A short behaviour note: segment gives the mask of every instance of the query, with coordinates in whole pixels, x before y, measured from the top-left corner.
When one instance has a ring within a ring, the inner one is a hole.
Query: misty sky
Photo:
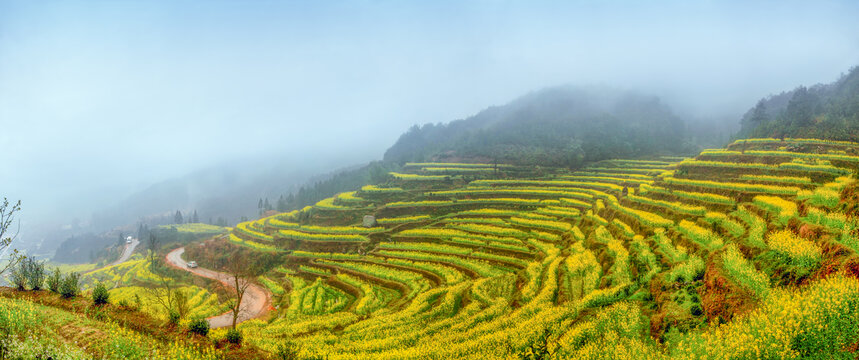
[[[859,61],[859,5],[852,1],[786,1],[749,2],[681,1],[644,5],[637,1],[506,2],[502,1],[346,1],[342,2],[214,1],[3,1],[0,9],[0,196],[23,200],[28,214],[50,214],[64,203],[77,202],[82,211],[89,211],[159,181],[226,161],[295,154],[311,159],[347,153],[349,161],[377,159],[411,124],[455,120],[539,88],[561,84],[604,85],[658,94],[682,114],[738,117],[760,97],[804,84],[831,82]]]

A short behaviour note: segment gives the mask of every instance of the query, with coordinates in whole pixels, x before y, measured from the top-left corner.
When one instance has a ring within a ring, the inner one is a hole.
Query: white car
[[[195,261],[191,261],[187,263],[187,267],[190,268],[197,268],[198,266],[198,265]]]

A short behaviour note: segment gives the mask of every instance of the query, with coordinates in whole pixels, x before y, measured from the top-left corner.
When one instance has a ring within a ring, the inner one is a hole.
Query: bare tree
[[[247,255],[238,253],[223,260],[221,266],[226,275],[225,282],[229,284],[231,297],[228,302],[232,315],[232,328],[235,329],[240,315],[246,313],[248,309],[243,309],[241,305],[245,299],[246,293],[251,284],[251,281],[254,277],[254,265]]]
[[[20,222],[13,236],[9,231],[13,223],[15,213],[21,210],[21,201],[10,204],[6,198],[3,198],[3,202],[0,205],[0,259],[6,257],[6,253],[10,250],[9,247],[13,241],[17,236],[20,229]],[[15,266],[19,259],[18,251],[12,248],[8,263],[0,267],[0,276],[4,273],[14,266]]]
[[[144,287],[152,300],[163,308],[172,322],[171,315],[175,312],[181,319],[182,315],[176,308],[176,301],[175,296],[177,293],[173,279],[163,275],[163,271],[159,268],[161,263],[157,252],[160,242],[155,235],[150,234],[147,244],[149,249],[149,271],[155,276],[156,281],[148,286]]]
[[[151,299],[165,310],[169,318],[172,313],[176,312],[180,317],[175,307],[175,302],[174,295],[177,293],[172,279],[164,276],[158,271],[157,272],[152,263],[150,263],[150,272],[154,274],[157,280],[149,286],[145,287],[146,291]]]
[[[155,235],[150,233],[147,243],[148,248],[150,252],[149,254],[150,260],[150,265],[154,264],[158,261],[157,251],[160,245],[160,242]]]

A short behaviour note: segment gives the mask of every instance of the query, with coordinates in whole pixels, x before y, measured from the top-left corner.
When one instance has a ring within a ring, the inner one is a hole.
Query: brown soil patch
[[[734,316],[745,313],[755,308],[755,301],[751,294],[735,285],[727,278],[722,274],[721,269],[716,263],[720,261],[710,261],[705,273],[704,286],[700,289],[702,309],[709,322],[723,323],[731,320]],[[720,256],[716,256],[712,259],[720,259]]]

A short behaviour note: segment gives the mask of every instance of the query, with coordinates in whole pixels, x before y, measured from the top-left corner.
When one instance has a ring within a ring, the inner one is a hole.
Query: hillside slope
[[[505,163],[573,167],[589,162],[612,158],[678,153],[683,150],[684,129],[682,121],[657,98],[634,93],[595,88],[557,87],[534,92],[502,106],[491,107],[469,118],[436,125],[413,126],[385,153],[384,160],[400,163],[412,161],[443,161],[447,158],[478,158]]]
[[[833,83],[816,85],[809,87],[801,86],[793,90],[762,99],[741,118],[741,130],[738,137],[775,137],[814,138],[836,140],[855,141],[859,140],[859,67],[855,67]]]
[[[273,352],[284,335],[301,344],[303,354],[339,359],[396,358],[506,358],[541,352],[549,358],[601,358],[608,352],[619,358],[799,358],[815,354],[854,358],[859,324],[859,223],[853,214],[859,156],[853,155],[859,144],[806,139],[757,139],[733,143],[726,149],[705,150],[693,159],[607,160],[574,172],[562,168],[466,163],[409,163],[382,183],[338,195],[306,208],[237,225],[229,239],[232,244],[262,253],[286,254],[288,261],[259,278],[276,295],[280,308],[270,321],[250,321],[240,326],[250,342]],[[361,227],[364,215],[375,215],[377,227]]]

